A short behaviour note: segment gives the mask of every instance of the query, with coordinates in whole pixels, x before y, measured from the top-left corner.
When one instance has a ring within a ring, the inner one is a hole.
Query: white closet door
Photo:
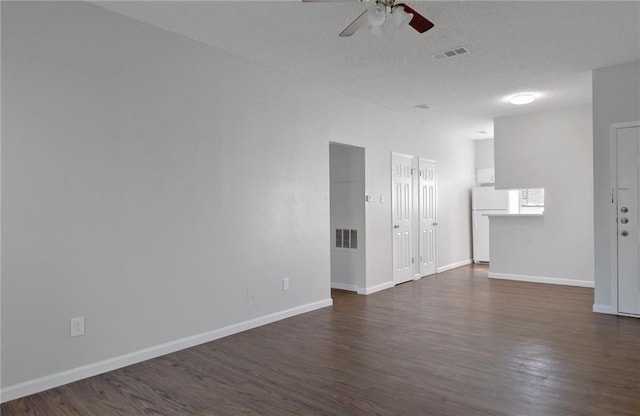
[[[396,285],[413,279],[412,224],[412,158],[411,156],[392,153],[392,204],[393,248],[393,278]]]
[[[419,212],[420,256],[420,276],[427,276],[436,273],[436,265],[437,252],[436,247],[437,235],[436,194],[436,163],[421,159],[419,163]]]

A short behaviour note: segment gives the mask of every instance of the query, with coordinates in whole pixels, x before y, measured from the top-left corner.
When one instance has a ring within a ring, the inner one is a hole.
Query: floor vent
[[[440,52],[432,55],[433,58],[438,60],[448,58],[454,57],[459,55],[466,54],[470,52],[468,48],[464,47],[459,47]]]

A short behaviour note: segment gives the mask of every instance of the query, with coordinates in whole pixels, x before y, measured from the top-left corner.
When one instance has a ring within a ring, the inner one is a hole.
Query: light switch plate
[[[84,317],[75,317],[77,318],[72,318],[70,321],[70,336],[73,337],[83,336],[85,332],[85,326]]]

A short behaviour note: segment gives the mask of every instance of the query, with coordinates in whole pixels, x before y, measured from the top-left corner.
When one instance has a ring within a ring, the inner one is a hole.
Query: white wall
[[[193,41],[80,2],[2,3],[2,376],[3,400],[158,354],[291,314],[330,303],[329,141],[342,142],[366,148],[366,191],[385,200],[366,205],[367,287],[391,281],[390,151],[398,151],[436,159],[439,166],[439,264],[446,265],[470,259],[469,188],[473,183],[473,143],[432,128],[427,125]],[[69,338],[69,318],[86,317],[86,336]],[[291,290],[281,291],[281,277],[291,277]],[[247,299],[246,286],[254,287],[255,298]]]
[[[481,168],[494,168],[494,139],[483,139],[474,141],[475,149],[475,165],[476,169]]]
[[[499,118],[494,119],[495,141],[496,188],[530,188],[543,187],[545,191],[545,217],[532,218],[516,217],[491,219],[491,257],[490,270],[493,275],[504,277],[509,276],[557,283],[589,286],[593,284],[593,197],[592,186],[593,176],[592,153],[592,110],[590,104],[549,112]]]
[[[610,257],[611,243],[611,227],[615,226],[610,219],[611,194],[610,129],[611,124],[634,121],[640,121],[640,61],[627,64],[598,69],[593,72],[593,124],[594,134],[593,139],[594,157],[593,161],[594,173],[594,209],[595,219],[594,223],[595,241],[595,290],[594,309],[602,312],[617,313],[617,303],[612,288],[611,263]]]
[[[330,146],[330,226],[332,235],[331,240],[331,286],[335,288],[354,291],[363,291],[366,286],[365,267],[365,164],[365,152],[363,148],[341,145],[333,143]],[[337,228],[342,229],[355,229],[358,233],[357,248],[336,248],[334,232]]]

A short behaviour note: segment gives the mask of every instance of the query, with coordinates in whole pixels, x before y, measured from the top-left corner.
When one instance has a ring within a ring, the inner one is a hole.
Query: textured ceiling
[[[407,1],[411,6],[436,24],[435,28],[421,35],[409,28],[398,31],[388,24],[386,35],[377,36],[363,29],[350,38],[340,38],[336,35],[364,10],[369,4],[354,2],[327,3],[222,1],[171,2],[165,1],[95,3],[105,8],[290,73],[296,76],[468,137],[477,139],[493,137],[493,117],[545,110],[591,102],[591,69],[640,60],[640,1],[620,2],[571,1],[567,2],[483,1]],[[542,94],[534,104],[517,107],[505,102],[503,97],[521,91],[532,91]],[[459,46],[466,46],[471,53],[437,61],[430,55]],[[431,110],[415,109],[420,104],[430,104]]]

